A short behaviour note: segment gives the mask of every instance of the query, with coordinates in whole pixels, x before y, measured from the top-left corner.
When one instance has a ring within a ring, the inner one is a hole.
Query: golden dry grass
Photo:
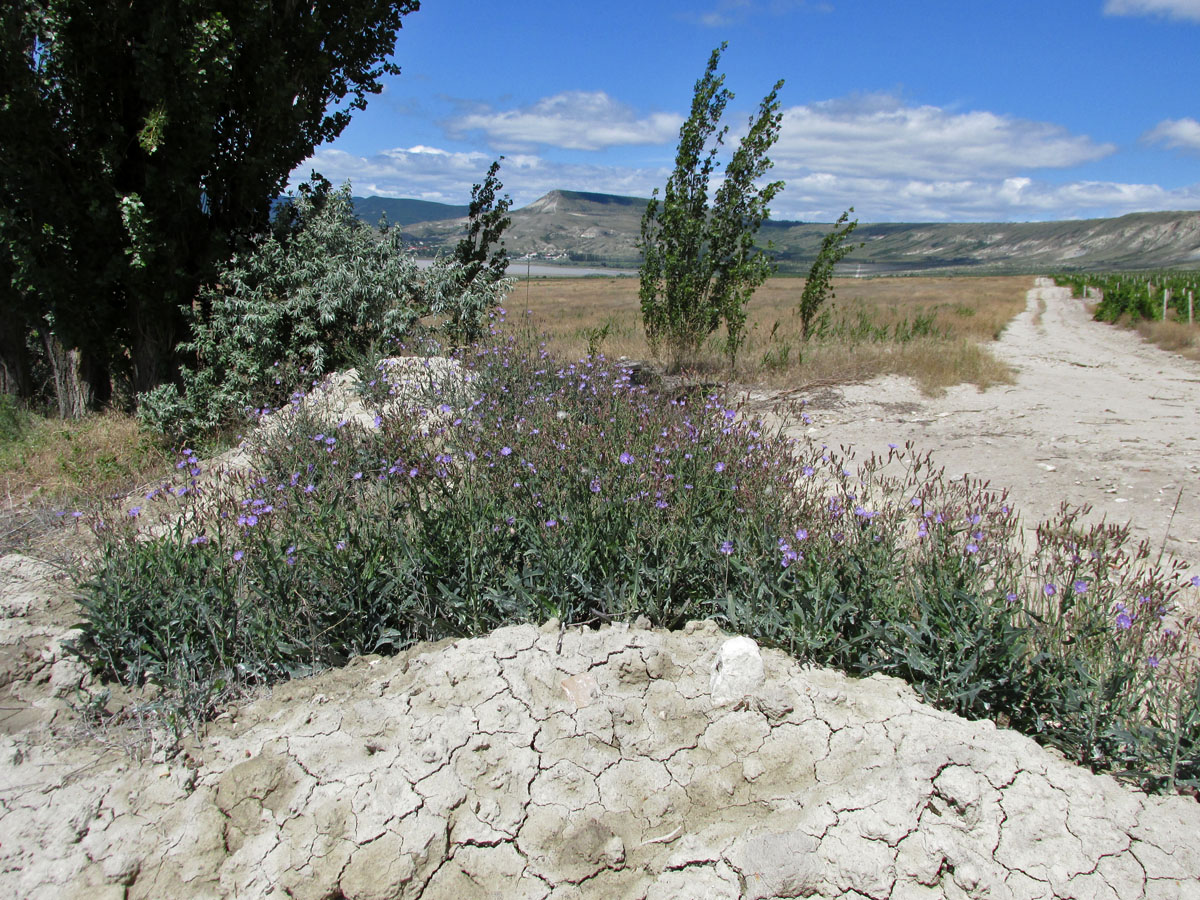
[[[1186,322],[1173,320],[1161,321],[1140,320],[1134,327],[1143,338],[1164,349],[1195,360],[1200,360],[1200,323],[1194,323],[1190,325]]]
[[[168,456],[154,440],[139,431],[136,421],[126,414],[110,411],[77,421],[68,421],[31,417],[19,436],[0,442],[0,506],[9,509],[23,505],[88,504],[117,492],[125,492],[166,472],[170,466]]]
[[[793,314],[805,281],[800,278],[772,278],[757,291],[749,305],[748,337],[739,357],[735,380],[780,386],[861,380],[887,373],[911,376],[930,392],[964,381],[986,386],[1011,380],[1009,369],[990,354],[985,343],[996,339],[1010,320],[1024,308],[1031,279],[1025,276],[1001,277],[837,279],[834,284],[836,298],[828,304],[822,332],[805,343],[800,337],[800,319]],[[576,358],[597,347],[610,357],[650,358],[643,331],[636,278],[588,278],[584,279],[539,279],[519,282],[507,301],[511,320],[527,316],[535,329],[546,332],[553,352]],[[728,372],[721,351],[723,333],[717,332],[702,351],[695,368],[711,372]]]

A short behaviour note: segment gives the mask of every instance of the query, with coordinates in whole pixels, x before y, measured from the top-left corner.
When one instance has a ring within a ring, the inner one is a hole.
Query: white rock
[[[723,642],[713,666],[710,684],[713,706],[721,706],[733,703],[754,692],[763,684],[765,677],[764,667],[757,643],[748,637],[738,636]]]

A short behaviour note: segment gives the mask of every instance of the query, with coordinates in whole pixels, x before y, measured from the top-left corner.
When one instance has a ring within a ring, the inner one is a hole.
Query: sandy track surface
[[[991,481],[994,488],[1007,488],[1028,526],[1054,514],[1062,502],[1093,507],[1092,519],[1131,524],[1135,538],[1150,540],[1156,553],[1166,537],[1166,550],[1200,572],[1200,365],[1144,342],[1134,333],[1093,321],[1087,303],[1041,277],[1028,293],[1027,307],[990,349],[1015,369],[1017,383],[980,392],[972,385],[959,385],[938,398],[925,397],[910,380],[890,375],[867,383],[820,391],[809,398],[810,426],[794,429],[832,447],[850,446],[860,458],[912,440],[919,451],[931,450],[950,476],[968,474]]]

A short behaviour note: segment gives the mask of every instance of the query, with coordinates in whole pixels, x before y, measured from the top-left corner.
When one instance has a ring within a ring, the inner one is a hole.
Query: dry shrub
[[[1136,329],[1142,337],[1163,349],[1177,353],[1192,359],[1200,359],[1200,326],[1172,320],[1160,321],[1141,320],[1136,325]]]

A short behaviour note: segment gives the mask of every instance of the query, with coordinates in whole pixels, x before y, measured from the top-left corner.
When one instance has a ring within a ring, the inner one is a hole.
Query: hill
[[[931,272],[960,273],[1017,273],[1062,270],[1098,271],[1105,270],[1200,267],[1200,211],[1134,213],[1117,218],[1035,223],[896,223],[860,224],[854,236],[865,245],[853,253],[843,269],[867,274]],[[639,261],[637,241],[646,199],[595,193],[554,190],[523,208],[512,211],[506,241],[511,257],[528,254],[564,263],[636,267]],[[782,272],[805,272],[830,224],[770,220],[759,233],[762,244],[770,241]],[[419,251],[430,254],[451,249],[463,233],[463,218],[444,218],[405,225],[404,233]]]
[[[423,200],[387,198],[374,196],[368,198],[352,197],[357,217],[374,226],[384,217],[391,226],[406,226],[418,223],[461,218],[468,216],[469,207],[465,205],[453,205]]]

